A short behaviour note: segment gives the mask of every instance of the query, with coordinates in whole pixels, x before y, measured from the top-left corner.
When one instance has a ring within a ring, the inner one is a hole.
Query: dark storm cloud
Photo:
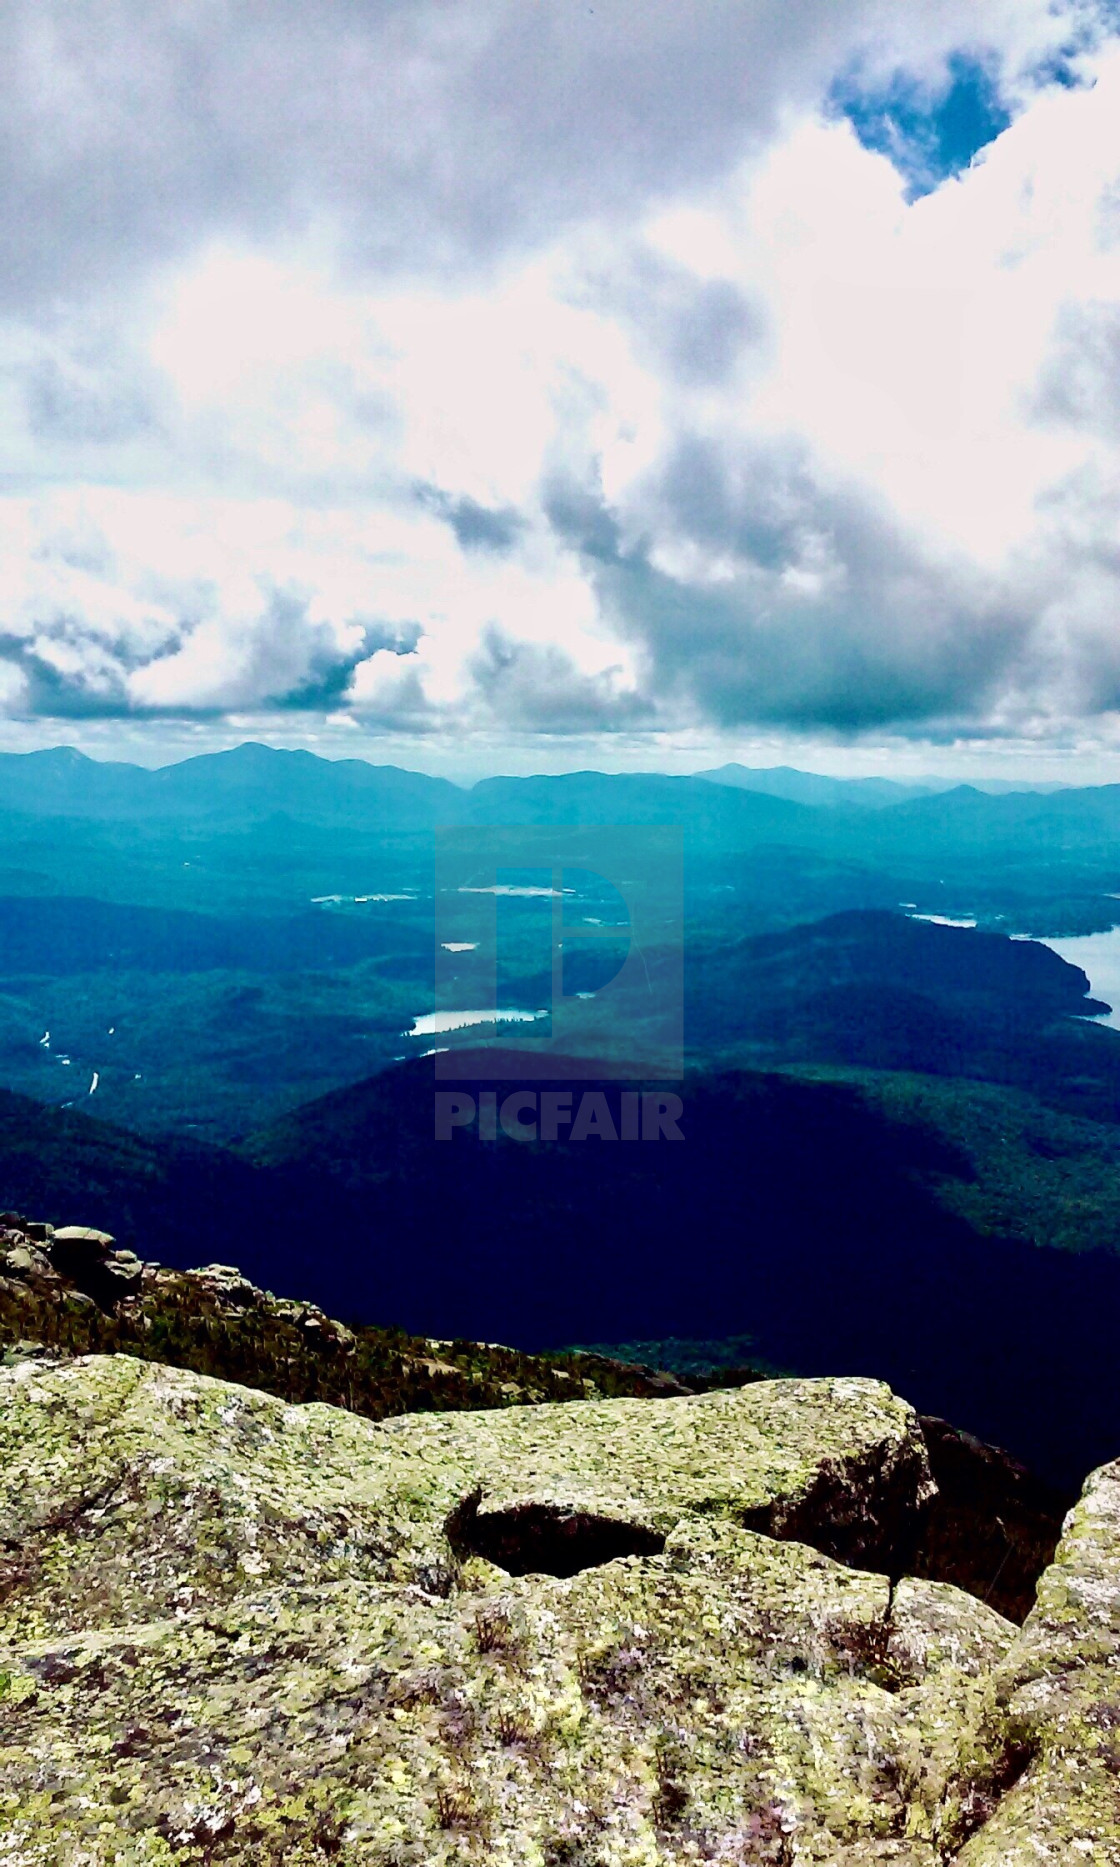
[[[676,442],[660,474],[655,496],[657,512],[674,530],[720,553],[729,548],[738,557],[763,570],[779,571],[797,566],[808,540],[819,531],[818,494],[803,449],[792,443],[767,447],[745,445],[732,452],[705,438],[684,434]]]
[[[299,620],[308,640],[306,670],[287,691],[262,696],[266,705],[293,711],[321,711],[336,709],[345,700],[357,664],[381,648],[400,655],[410,653],[415,645],[416,633],[410,632],[405,643],[395,628],[365,624],[359,646],[341,650],[329,631],[308,630],[305,618]]]
[[[608,508],[597,487],[584,486],[564,478],[556,478],[543,488],[543,507],[553,530],[566,542],[576,547],[585,559],[609,565],[616,565],[622,559],[621,534],[617,519]]]
[[[420,632],[417,625],[399,626],[377,622],[361,622],[356,640],[341,646],[333,629],[310,618],[307,598],[289,590],[273,591],[265,617],[252,633],[249,651],[230,675],[226,691],[215,695],[211,704],[200,710],[215,711],[249,705],[293,711],[332,710],[343,701],[357,665],[381,648],[403,656],[414,650]]]
[[[797,447],[742,448],[732,459],[696,439],[682,444],[638,514],[628,514],[627,543],[618,520],[592,491],[552,488],[548,509],[558,533],[581,552],[608,618],[644,652],[647,692],[660,703],[685,698],[706,718],[728,728],[749,723],[855,731],[890,723],[902,725],[982,710],[1021,656],[1037,618],[965,571],[930,562],[883,510],[859,495],[816,485]],[[660,562],[654,539],[707,552],[721,567],[715,578],[673,576]]]

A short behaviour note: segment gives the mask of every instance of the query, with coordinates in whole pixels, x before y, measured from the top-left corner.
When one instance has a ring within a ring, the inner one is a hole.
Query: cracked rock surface
[[[109,1863],[360,1863],[362,1867],[663,1867],[688,1862],[761,1863],[1120,1862],[1115,1839],[1120,1472],[1092,1481],[1022,1632],[967,1593],[902,1572],[933,1486],[916,1415],[871,1380],[779,1381],[684,1399],[600,1401],[370,1420],[320,1404],[298,1406],[189,1371],[112,1355],[55,1363],[28,1358],[0,1371],[0,1865],[11,1867],[109,1867]]]

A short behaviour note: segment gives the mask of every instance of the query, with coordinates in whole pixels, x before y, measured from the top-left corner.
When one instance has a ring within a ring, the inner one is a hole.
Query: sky
[[[0,13],[0,147],[0,747],[64,744],[150,764],[251,738],[447,773],[791,763],[824,770],[1120,779],[1120,5],[1102,0],[627,0],[8,0]]]

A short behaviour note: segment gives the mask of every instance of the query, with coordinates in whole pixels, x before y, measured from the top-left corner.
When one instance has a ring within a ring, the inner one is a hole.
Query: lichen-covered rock
[[[835,1558],[894,1569],[930,1487],[924,1446],[912,1411],[874,1381],[785,1381],[683,1400],[595,1402],[371,1421],[320,1405],[298,1407],[191,1373],[117,1357],[91,1357],[58,1367],[25,1359],[0,1372],[0,1855],[4,1867],[154,1867],[158,1863],[343,1863],[357,1867],[674,1867],[687,1862],[936,1865],[967,1797],[992,1780],[1003,1739],[991,1684],[1017,1631],[980,1603],[941,1583],[901,1580]]]
[[[6,1273],[20,1279],[53,1280],[58,1276],[48,1257],[32,1243],[20,1243],[7,1248],[0,1260]]]
[[[89,1255],[103,1255],[113,1248],[115,1241],[112,1235],[92,1227],[75,1226],[51,1227],[50,1236],[54,1247],[61,1251],[70,1247],[86,1251]]]
[[[1039,1583],[1036,1605],[994,1677],[997,1710],[993,1736],[1004,1757],[1003,1794],[989,1820],[961,1854],[962,1867],[1035,1867],[1043,1863],[1094,1863],[1096,1867],[1120,1865],[1120,1461],[1093,1473],[1069,1518],[1054,1561]]]

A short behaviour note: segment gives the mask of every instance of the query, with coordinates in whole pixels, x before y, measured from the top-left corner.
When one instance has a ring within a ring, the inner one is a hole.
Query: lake
[[[1114,1008],[1108,1016],[1094,1021],[1120,1029],[1120,926],[1107,932],[1067,938],[1048,939],[1044,943],[1066,960],[1082,968],[1089,977],[1092,996],[1110,1004]]]
[[[575,891],[569,887],[561,891],[548,887],[524,885],[493,884],[482,886],[461,886],[458,891],[461,894],[491,895],[497,897],[532,899],[542,898],[549,899],[557,899],[564,895],[572,895]]]
[[[430,1013],[416,1017],[407,1035],[417,1037],[438,1034],[487,1023],[535,1021],[548,1015],[544,1010],[532,1011],[513,1009],[474,1009]]]

